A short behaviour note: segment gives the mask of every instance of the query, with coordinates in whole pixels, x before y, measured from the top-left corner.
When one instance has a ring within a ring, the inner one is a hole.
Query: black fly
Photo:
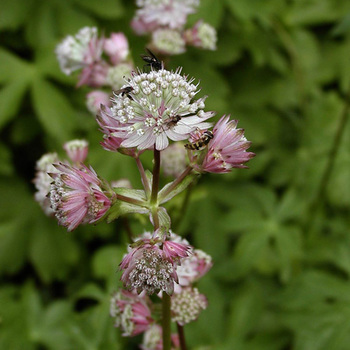
[[[158,70],[162,69],[162,63],[147,47],[146,50],[147,51],[149,55],[146,55],[142,54],[141,57],[147,64],[144,66],[148,66],[150,67],[154,70],[158,71]]]
[[[132,99],[132,98],[129,94],[133,91],[133,87],[129,86],[127,86],[123,88],[116,91],[114,91],[115,96],[116,95],[120,95],[124,96],[126,95],[131,101]]]

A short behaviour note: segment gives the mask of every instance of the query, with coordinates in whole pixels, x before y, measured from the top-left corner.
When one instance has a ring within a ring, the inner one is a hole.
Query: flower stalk
[[[178,323],[176,323],[177,325],[177,329],[179,337],[180,347],[181,350],[187,350],[186,342],[185,340],[184,327],[182,326]]]
[[[162,299],[162,323],[163,333],[162,331],[163,339],[163,350],[171,350],[171,302],[171,298],[167,293],[163,292]]]

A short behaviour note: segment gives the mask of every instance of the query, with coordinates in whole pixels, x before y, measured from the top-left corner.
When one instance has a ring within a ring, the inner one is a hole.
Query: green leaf
[[[5,49],[0,47],[0,60],[2,63],[0,66],[0,82],[3,83],[13,80],[15,80],[20,84],[19,82],[24,80],[27,81],[29,77],[33,74],[33,66],[29,63],[21,59]]]
[[[30,247],[29,249],[30,259],[41,279],[43,281],[47,283],[57,279],[64,280],[68,274],[72,266],[78,261],[79,255],[78,247],[73,237],[62,228],[57,226],[53,228],[54,223],[43,218],[41,220],[36,222],[36,226],[32,237]]]
[[[124,188],[119,187],[114,189],[117,194],[123,196],[133,199],[136,201],[140,202],[140,204],[135,204],[124,201],[121,199],[117,199],[111,207],[108,212],[106,218],[108,223],[116,219],[120,216],[132,213],[136,213],[145,214],[149,212],[148,204],[146,201],[146,196],[144,190],[139,190]]]
[[[186,176],[183,181],[182,181],[178,184],[168,193],[167,192],[169,188],[176,180],[166,185],[159,191],[158,196],[158,200],[160,204],[162,204],[168,201],[178,194],[182,192],[184,190],[196,179],[198,175],[193,174],[189,174],[191,175]]]
[[[159,224],[160,228],[164,228],[167,232],[169,230],[171,225],[171,221],[170,217],[165,208],[161,207],[159,207],[157,212],[158,214],[159,220]]]
[[[10,83],[0,90],[0,105],[2,106],[0,116],[0,129],[4,127],[10,120],[14,118],[20,109],[22,100],[24,95],[28,87],[28,81],[24,78],[20,80],[15,80]]]
[[[44,80],[37,79],[33,82],[32,89],[32,100],[37,116],[45,131],[62,144],[67,140],[73,138],[72,135],[73,129],[77,121],[75,112],[68,101],[65,96],[50,83]]]
[[[9,149],[4,145],[1,142],[0,145],[0,174],[6,176],[13,175],[14,171],[14,170],[11,157],[11,153]]]
[[[27,15],[32,9],[33,3],[34,5],[34,0],[29,0],[24,2],[20,0],[2,0],[0,3],[0,30],[16,30],[22,26],[27,19]]]
[[[126,252],[124,248],[117,246],[112,245],[108,245],[98,250],[94,255],[92,262],[92,266],[93,272],[96,277],[103,278],[107,280],[111,278],[115,278],[118,267],[123,257]]]
[[[103,6],[99,3],[94,0],[74,0],[74,2],[85,9],[102,18],[109,19],[114,19],[119,18],[123,16],[125,11],[123,5],[120,0],[104,0]]]

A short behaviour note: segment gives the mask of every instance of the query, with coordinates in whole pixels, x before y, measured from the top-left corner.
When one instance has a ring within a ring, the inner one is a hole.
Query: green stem
[[[185,340],[184,327],[180,325],[177,322],[177,327],[178,333],[180,344],[180,349],[183,350],[187,350],[187,348]]]
[[[122,220],[126,232],[128,237],[129,243],[133,243],[134,242],[133,237],[133,235],[128,218],[127,217],[123,217]]]
[[[157,203],[157,199],[159,186],[160,166],[160,151],[156,150],[156,148],[154,148],[154,159],[153,176],[152,189],[151,198],[151,202],[152,204],[156,204]]]
[[[148,199],[151,192],[151,191],[148,180],[145,173],[142,163],[139,158],[140,157],[135,158],[135,159],[139,172],[141,176],[141,180],[146,194],[146,196]]]
[[[167,293],[163,292],[162,297],[162,324],[163,346],[163,350],[171,350],[171,299],[169,295]]]
[[[128,197],[118,194],[116,194],[117,199],[128,203],[133,204],[144,207],[148,208],[148,204],[146,202],[132,198]]]
[[[160,151],[156,150],[156,148],[154,148],[154,157],[153,178],[152,184],[151,201],[152,209],[151,211],[153,220],[154,230],[157,230],[159,227],[158,206],[158,193],[159,187],[160,165]]]
[[[187,209],[188,205],[191,195],[193,186],[193,182],[191,183],[190,183],[186,190],[185,196],[182,203],[180,210],[180,211],[176,217],[172,226],[174,227],[173,230],[173,231],[177,232],[178,230],[178,226],[180,225],[181,221],[181,220],[184,216]]]
[[[190,166],[188,166],[179,177],[176,178],[164,192],[163,194],[162,192],[162,198],[166,197],[169,193],[175,189],[186,177],[187,176],[191,173],[192,169],[192,167]]]

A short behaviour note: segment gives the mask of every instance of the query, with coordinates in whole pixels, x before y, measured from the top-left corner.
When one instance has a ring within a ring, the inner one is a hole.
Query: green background
[[[198,13],[189,17],[190,25],[201,17],[218,30],[218,50],[214,52],[193,49],[170,60],[171,69],[183,65],[183,72],[200,80],[201,96],[208,95],[207,110],[217,110],[216,120],[224,114],[231,113],[253,143],[251,150],[258,154],[249,164],[250,170],[235,169],[230,175],[203,175],[194,190],[186,213],[178,215],[183,196],[176,197],[167,209],[181,219],[174,230],[213,257],[214,267],[197,287],[208,296],[209,306],[197,321],[185,327],[189,348],[197,350],[348,350],[350,345],[350,215],[350,127],[348,122],[350,87],[350,2],[331,0],[202,0]],[[117,268],[124,253],[126,240],[123,219],[113,223],[81,227],[70,233],[45,216],[33,198],[34,163],[43,153],[58,150],[63,157],[62,143],[74,138],[87,138],[90,144],[89,161],[101,176],[109,180],[128,177],[136,188],[140,187],[136,166],[127,157],[107,152],[100,147],[101,135],[94,119],[85,108],[85,95],[90,89],[75,89],[76,78],[64,76],[60,71],[54,53],[55,46],[66,35],[76,33],[81,27],[96,25],[105,33],[122,31],[127,35],[136,65],[143,66],[139,54],[143,53],[147,40],[132,33],[129,23],[135,11],[134,2],[125,0],[45,0],[0,0],[0,273],[0,349],[83,350],[136,349],[141,338],[122,338],[109,315],[109,297],[120,283]],[[130,218],[133,230],[140,233],[148,226],[146,217]],[[147,169],[152,165],[148,156],[144,158]]]

